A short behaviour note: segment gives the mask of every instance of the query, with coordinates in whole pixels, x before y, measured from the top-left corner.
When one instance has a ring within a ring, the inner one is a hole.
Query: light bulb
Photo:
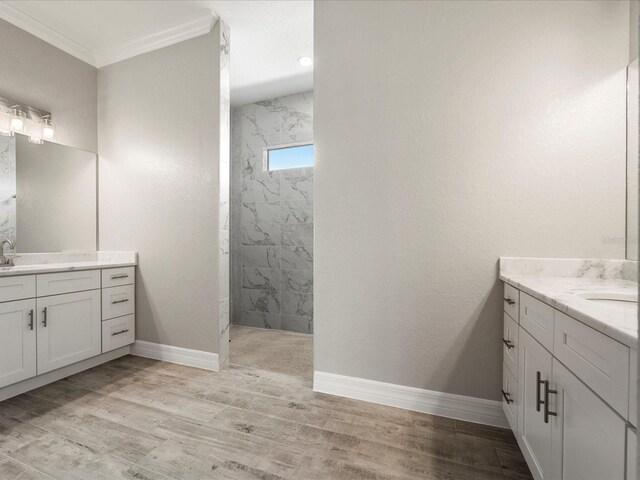
[[[42,135],[42,139],[49,141],[53,141],[55,134],[55,126],[51,123],[51,119],[49,115],[43,116],[42,132],[41,130]]]
[[[312,65],[313,64],[313,60],[309,57],[307,56],[303,56],[298,58],[298,62],[301,66],[308,67]]]
[[[16,106],[12,107],[11,132],[24,133],[26,129],[26,116],[25,112],[21,110]]]

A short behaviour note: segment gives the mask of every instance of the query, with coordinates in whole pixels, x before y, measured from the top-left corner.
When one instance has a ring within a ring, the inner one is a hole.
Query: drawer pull
[[[504,298],[504,301],[509,305],[514,305],[515,303],[515,301],[509,298]]]
[[[501,390],[502,394],[507,404],[510,404],[514,402],[514,401],[511,397],[510,393],[505,392],[502,388]]]
[[[122,330],[112,333],[112,336],[115,336],[123,334],[129,332],[129,329],[126,329]]]
[[[43,327],[47,328],[47,307],[44,307],[43,312],[43,318],[42,323]]]
[[[119,274],[117,275],[111,275],[110,279],[115,279],[128,278],[129,275],[127,274]]]
[[[129,299],[120,299],[122,300],[117,300],[110,302],[113,304],[115,304],[124,303],[129,301]]]
[[[544,422],[549,424],[549,416],[557,416],[557,412],[553,412],[549,410],[549,394],[557,394],[557,390],[551,390],[549,387],[549,381],[545,379],[544,383],[545,387],[544,398]]]
[[[28,315],[29,315],[29,323],[28,325],[30,330],[33,330],[34,328],[34,311],[35,310],[31,309]]]
[[[515,346],[512,342],[508,340],[503,338],[502,340],[503,342],[509,350],[515,347]]]

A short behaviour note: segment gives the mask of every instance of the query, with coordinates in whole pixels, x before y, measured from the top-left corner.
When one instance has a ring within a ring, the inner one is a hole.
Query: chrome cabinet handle
[[[119,274],[117,275],[111,275],[111,279],[117,279],[124,278],[128,278],[128,274]]]
[[[514,402],[515,401],[511,398],[510,397],[510,393],[505,392],[502,388],[501,390],[502,394],[507,404],[510,404]]]
[[[122,330],[112,333],[112,336],[120,335],[125,333],[129,332],[129,329],[126,329]]]
[[[43,318],[42,323],[43,327],[47,328],[47,307],[44,307],[43,312]]]
[[[33,330],[34,328],[34,311],[35,310],[31,309],[28,315],[29,315],[29,323],[28,325],[30,330]]]
[[[540,413],[540,407],[545,404],[545,400],[540,400],[540,387],[542,383],[543,385],[545,381],[541,380],[541,372],[537,370],[536,375],[536,411]]]
[[[120,299],[122,300],[117,300],[110,302],[113,304],[117,304],[127,302],[130,300],[128,299]]]
[[[545,379],[544,383],[545,387],[544,398],[544,422],[549,424],[549,416],[557,416],[557,412],[553,412],[549,410],[549,394],[558,394],[557,390],[553,390],[549,388],[549,381]]]
[[[502,340],[503,342],[509,350],[515,347],[515,346],[512,342],[508,340],[503,338]]]
[[[504,298],[504,301],[509,305],[514,305],[515,303],[515,301],[509,298]]]

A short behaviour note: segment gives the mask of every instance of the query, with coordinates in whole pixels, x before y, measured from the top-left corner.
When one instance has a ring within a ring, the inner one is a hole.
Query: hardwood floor
[[[0,403],[0,479],[106,479],[211,479],[312,480],[455,479],[470,480],[531,478],[510,431],[315,393],[307,379],[233,365],[217,373],[131,356],[127,356]]]

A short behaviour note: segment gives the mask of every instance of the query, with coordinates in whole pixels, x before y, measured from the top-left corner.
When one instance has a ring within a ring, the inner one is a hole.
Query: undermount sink
[[[577,294],[579,296],[585,299],[596,302],[599,304],[613,306],[620,308],[631,309],[637,309],[638,295],[635,293],[611,292],[603,292],[588,292]]]

